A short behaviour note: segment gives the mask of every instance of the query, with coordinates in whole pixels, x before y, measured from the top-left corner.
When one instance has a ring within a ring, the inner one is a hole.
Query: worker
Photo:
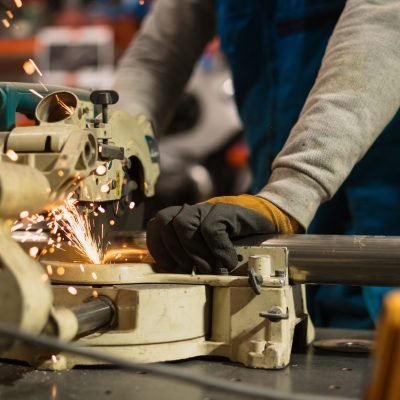
[[[148,246],[160,271],[191,273],[193,266],[197,273],[218,273],[219,268],[233,269],[237,261],[232,243],[235,238],[253,234],[286,233],[400,235],[400,116],[396,114],[400,105],[400,0],[269,0],[263,1],[223,0],[157,0],[140,33],[126,53],[119,66],[115,87],[119,91],[122,106],[133,114],[143,113],[153,121],[156,132],[162,133],[171,117],[175,105],[205,44],[217,34],[231,67],[238,110],[246,131],[253,177],[252,194],[213,198],[200,204],[169,207],[161,211],[148,223]],[[371,328],[379,310],[381,296],[388,289],[336,286],[319,286],[312,292],[311,313],[317,325]]]

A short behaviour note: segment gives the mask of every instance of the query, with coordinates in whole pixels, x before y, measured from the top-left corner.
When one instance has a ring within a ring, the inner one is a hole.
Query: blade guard
[[[35,109],[41,99],[30,90],[34,90],[43,96],[45,96],[56,91],[68,91],[72,92],[82,101],[90,101],[90,92],[85,90],[67,88],[62,86],[50,85],[45,87],[39,84],[27,83],[5,82],[0,82],[0,131],[9,131],[15,127],[16,119],[16,113],[19,112],[26,115],[35,115]],[[45,88],[49,89],[47,92]]]

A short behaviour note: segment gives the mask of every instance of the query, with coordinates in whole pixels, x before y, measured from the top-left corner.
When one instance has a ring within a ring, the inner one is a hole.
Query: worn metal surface
[[[158,378],[149,374],[124,372],[115,368],[84,368],[61,372],[36,371],[29,367],[1,362],[0,367],[0,399],[14,400],[18,399],[29,400],[82,399],[111,400],[139,399],[144,400],[156,399],[177,400],[181,399],[202,400],[246,400],[247,397],[205,390],[198,387]],[[322,351],[310,347],[306,354],[294,353],[289,368],[273,371],[249,369],[222,359],[203,358],[176,362],[172,364],[183,366],[197,375],[210,375],[226,380],[228,384],[237,381],[278,389],[285,394],[296,393],[336,396],[340,398],[345,396],[356,399],[361,398],[363,385],[367,375],[369,364],[369,357],[361,354],[341,353]],[[364,331],[318,330],[318,338],[331,338],[340,337],[366,339],[371,338],[372,333]]]

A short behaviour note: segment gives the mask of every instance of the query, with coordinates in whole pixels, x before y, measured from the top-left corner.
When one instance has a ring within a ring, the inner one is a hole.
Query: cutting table
[[[10,400],[22,399],[27,400],[84,399],[90,400],[127,399],[149,400],[154,399],[177,400],[183,399],[200,400],[245,400],[249,398],[228,393],[216,392],[139,372],[131,373],[119,370],[113,367],[88,367],[59,372],[39,371],[22,364],[4,362],[0,363],[0,398]],[[310,346],[306,353],[293,353],[289,367],[282,370],[257,370],[244,367],[221,358],[197,358],[171,363],[176,366],[181,366],[197,375],[209,375],[226,380],[228,385],[232,382],[241,382],[250,385],[258,385],[277,389],[289,398],[292,393],[312,394],[322,396],[357,399],[361,398],[364,382],[368,376],[369,356],[364,353],[342,353],[317,349]],[[371,339],[374,332],[368,331],[326,329],[317,329],[317,339],[340,338],[355,339]]]

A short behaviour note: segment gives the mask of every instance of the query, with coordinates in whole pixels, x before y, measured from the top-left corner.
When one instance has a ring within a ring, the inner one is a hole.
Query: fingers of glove
[[[148,222],[147,227],[147,231],[146,238],[147,246],[151,254],[156,262],[154,269],[158,272],[170,272],[176,267],[176,263],[173,257],[169,253],[163,242],[161,232],[164,228],[164,225],[168,223],[164,218],[158,214]]]
[[[160,211],[154,218],[149,221],[147,228],[147,243],[149,250],[156,262],[156,270],[159,272],[172,272],[191,273],[193,267],[192,262],[185,252],[182,246],[181,246],[172,226],[172,222],[176,215],[181,211],[182,207],[170,207]]]
[[[218,245],[215,247],[213,247],[215,270],[222,267],[227,268],[230,272],[234,269],[237,264],[238,260],[236,252],[227,232],[226,229],[216,229],[215,224],[212,232],[206,228],[202,229],[202,233],[209,246]]]
[[[172,223],[175,232],[181,244],[191,259],[196,268],[196,271],[203,274],[211,273],[213,269],[212,266],[216,264],[216,260],[203,237],[201,236],[200,228],[202,221],[207,216],[208,212],[212,209],[213,205],[205,203],[191,206],[185,205],[180,212],[174,219]]]
[[[236,238],[258,234],[276,233],[276,228],[273,223],[261,215],[249,209],[240,206],[220,203],[215,204],[201,225],[201,232],[204,239],[216,258],[227,270],[232,270],[237,264],[237,256],[233,245],[232,240]]]

